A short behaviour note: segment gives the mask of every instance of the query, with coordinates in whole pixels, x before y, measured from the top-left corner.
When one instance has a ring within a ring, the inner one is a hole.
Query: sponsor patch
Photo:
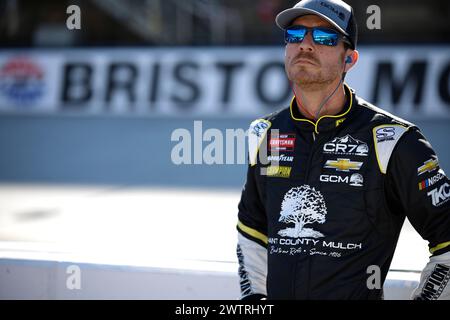
[[[279,134],[279,136],[277,137],[270,137],[269,144],[269,150],[272,151],[276,150],[277,151],[281,151],[290,152],[294,151],[295,145],[296,135],[294,134]]]
[[[316,238],[325,237],[322,233],[310,228],[306,228],[305,225],[315,223],[323,224],[326,220],[327,209],[324,198],[320,191],[308,185],[303,185],[300,187],[292,187],[285,195],[281,206],[280,217],[278,221],[288,224],[294,223],[294,227],[289,227],[281,230],[277,233],[282,237],[299,238]]]
[[[284,154],[279,154],[281,155],[272,155],[268,156],[268,161],[275,162],[293,162],[294,157],[292,156],[288,156]]]
[[[395,140],[395,138],[396,132],[394,127],[382,127],[376,130],[376,135],[377,143],[381,143],[387,141],[391,141]]]
[[[450,184],[446,182],[442,185],[428,192],[427,195],[431,197],[431,199],[433,206],[437,207],[442,205],[447,202],[450,198]]]
[[[275,236],[268,238],[268,253],[271,255],[285,255],[289,256],[308,255],[312,256],[315,255],[326,256],[334,258],[341,258],[346,251],[363,249],[363,243],[359,242],[352,242],[330,241],[326,239],[326,235],[319,230],[318,225],[326,223],[327,211],[326,201],[320,191],[308,185],[303,185],[298,187],[294,187],[287,191],[281,204],[280,216],[277,222],[285,224],[286,227],[279,230]]]
[[[270,122],[267,121],[263,119],[262,119],[257,122],[254,123],[251,128],[251,132],[257,136],[257,137],[261,137],[266,131],[270,126]]]
[[[381,173],[386,174],[388,165],[390,159],[394,149],[397,143],[400,139],[408,130],[408,128],[402,125],[396,124],[391,124],[387,125],[383,125],[377,126],[372,129],[374,145],[375,153],[380,171]]]
[[[431,172],[438,168],[439,164],[437,159],[428,159],[430,160],[425,161],[423,165],[418,168],[418,175],[420,175],[427,172]]]
[[[419,190],[423,190],[433,185],[439,181],[443,178],[446,177],[442,169],[440,169],[438,173],[432,177],[429,178],[422,181],[418,183]]]
[[[363,182],[364,180],[362,175],[357,173],[350,175],[350,180],[349,185],[354,186],[363,186]]]
[[[358,173],[355,173],[350,176],[330,175],[328,175],[324,174],[320,176],[320,180],[321,182],[330,183],[343,183],[347,184],[351,186],[355,186],[359,187],[363,186],[363,182],[364,180],[362,175]]]
[[[264,169],[266,169],[266,175],[270,177],[277,177],[284,178],[288,178],[290,177],[291,169],[293,168],[286,166],[270,166]]]
[[[250,124],[249,132],[248,136],[249,152],[249,161],[252,166],[256,165],[257,161],[258,152],[261,145],[264,141],[266,143],[265,136],[266,138],[266,133],[269,129],[271,125],[271,122],[264,119],[257,119]]]
[[[337,171],[350,172],[350,170],[360,170],[360,169],[364,162],[352,161],[349,159],[343,158],[339,158],[336,160],[327,160],[324,166],[324,168],[329,168],[334,169]]]
[[[337,137],[330,141],[324,144],[323,149],[323,153],[328,154],[344,155],[348,155],[367,156],[369,150],[368,145],[364,142],[356,139],[349,135],[345,135],[344,137]]]

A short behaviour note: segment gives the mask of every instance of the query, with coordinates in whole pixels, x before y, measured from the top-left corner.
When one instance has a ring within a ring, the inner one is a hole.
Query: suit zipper
[[[310,152],[307,164],[305,178],[305,183],[308,184],[309,174],[312,160],[315,152],[315,148],[317,143],[316,138],[318,138],[313,130],[312,134],[313,142],[311,146]],[[311,260],[308,256],[307,263],[308,266],[307,269],[308,276],[306,280],[306,299],[309,299],[310,293],[310,286],[311,264]]]
[[[305,183],[309,182],[308,181],[310,168],[312,160],[314,154],[314,150],[316,145],[316,138],[318,138],[314,132],[314,131],[312,132],[313,142],[310,151],[309,157],[308,158],[306,170],[305,177]]]
[[[317,145],[320,145],[322,139],[319,139],[319,134],[316,135],[314,131],[312,132],[313,142],[310,151],[310,153],[307,164],[305,178],[305,183],[309,185],[309,176],[312,160],[314,156]],[[307,262],[308,266],[307,268],[308,276],[306,283],[306,299],[309,299],[310,295],[311,267],[311,260],[308,256]]]

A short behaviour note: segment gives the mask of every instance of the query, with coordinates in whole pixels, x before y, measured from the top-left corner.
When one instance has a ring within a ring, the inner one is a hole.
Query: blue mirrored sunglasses
[[[341,38],[346,42],[349,43],[346,39],[344,35],[342,35],[337,31],[333,29],[321,27],[316,27],[310,28],[300,25],[297,25],[289,27],[285,30],[285,43],[298,43],[302,42],[309,31],[311,31],[313,41],[318,44],[330,46],[336,46]]]

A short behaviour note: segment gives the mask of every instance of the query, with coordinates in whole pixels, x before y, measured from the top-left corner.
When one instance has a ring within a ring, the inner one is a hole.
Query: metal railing
[[[241,18],[236,10],[226,7],[218,1],[193,0],[189,1],[161,0],[135,0],[131,1],[113,0],[93,0],[96,6],[127,28],[146,41],[161,44],[181,44],[190,45],[194,44],[213,45],[228,43],[237,43],[242,40],[243,28]]]

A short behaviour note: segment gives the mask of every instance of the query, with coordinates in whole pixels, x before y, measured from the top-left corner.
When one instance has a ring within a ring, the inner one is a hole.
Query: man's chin
[[[292,82],[302,89],[315,91],[313,90],[320,90],[327,86],[330,83],[321,79],[304,77],[300,77],[298,78],[297,78]]]
[[[319,74],[312,72],[304,70],[297,70],[294,74],[290,74],[290,75],[289,79],[294,83],[298,85],[305,86],[321,86],[326,85],[333,82],[333,80],[331,79],[326,79],[324,78]]]
[[[317,77],[305,75],[301,75],[303,76],[298,76],[294,78],[293,82],[297,84],[308,85],[316,85],[323,82],[322,80],[317,78]]]
[[[320,80],[320,74],[318,74],[317,70],[313,70],[312,66],[310,67],[301,66],[296,68],[295,68],[291,74],[291,78],[293,78],[297,80],[308,82],[314,82]]]

